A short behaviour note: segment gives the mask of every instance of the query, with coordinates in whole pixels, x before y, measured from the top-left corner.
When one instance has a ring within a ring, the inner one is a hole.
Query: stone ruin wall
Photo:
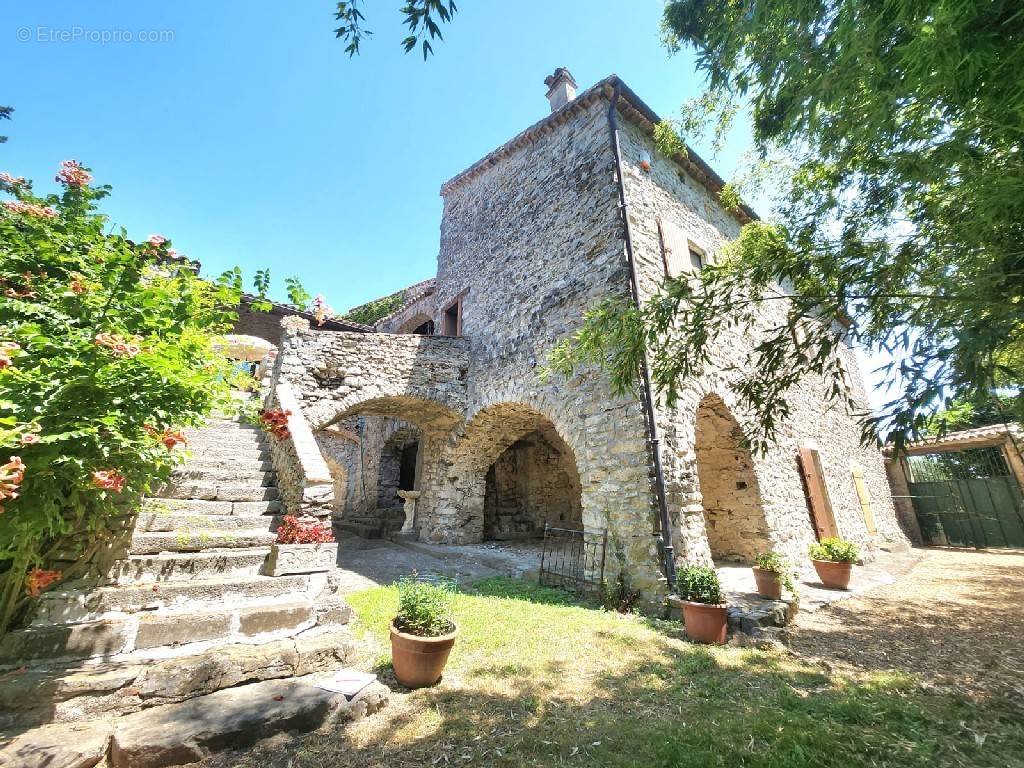
[[[866,547],[870,543],[851,472],[853,461],[862,466],[880,539],[897,542],[906,540],[896,520],[880,451],[860,446],[860,426],[841,404],[827,403],[825,381],[811,379],[797,386],[789,398],[793,416],[780,428],[778,441],[765,456],[752,460],[772,544],[796,563],[806,563],[806,547],[815,537],[797,461],[797,449],[811,439],[817,443],[836,520],[842,535]],[[707,189],[683,172],[677,164],[657,153],[652,140],[633,124],[622,119],[621,143],[632,233],[642,296],[652,295],[665,276],[658,217],[672,222],[713,259],[725,242],[739,236],[740,223],[722,208]],[[745,356],[755,343],[757,328],[728,330],[707,373],[685,388],[672,412],[661,407],[658,418],[664,433],[663,455],[671,513],[678,522],[676,548],[685,560],[706,561],[710,557],[696,466],[695,439],[697,407],[717,395],[742,426],[744,417],[729,389],[730,378],[725,369],[745,366]],[[842,349],[855,400],[867,407],[867,394],[853,350]],[[764,308],[761,328],[783,321],[785,308],[782,302],[769,302]],[[650,174],[640,168],[641,152],[647,152],[653,160]]]
[[[582,487],[582,522],[587,531],[609,530],[608,578],[613,581],[620,566],[626,569],[630,586],[651,597],[662,587],[644,422],[639,402],[631,397],[613,397],[605,377],[590,369],[566,381],[556,378],[545,384],[537,377],[553,344],[577,330],[583,312],[611,295],[625,295],[628,283],[604,99],[576,106],[576,115],[476,175],[445,187],[436,301],[439,311],[464,291],[463,326],[470,345],[467,441],[449,454],[451,482],[440,502],[439,515],[472,541],[483,533],[462,511],[483,505],[483,474],[507,447],[538,425],[535,413],[548,419],[574,455]]]

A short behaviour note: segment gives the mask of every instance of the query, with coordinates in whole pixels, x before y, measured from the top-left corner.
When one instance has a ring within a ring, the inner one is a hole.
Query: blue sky
[[[670,57],[658,39],[662,1],[523,0],[514,17],[500,0],[465,0],[431,60],[401,52],[400,0],[367,2],[367,26],[375,32],[360,56],[350,60],[335,37],[332,1],[294,2],[101,2],[39,0],[0,7],[0,40],[8,58],[0,102],[15,107],[14,119],[0,127],[11,140],[0,148],[0,169],[36,180],[36,191],[49,191],[60,160],[73,157],[92,167],[97,181],[115,187],[105,212],[138,239],[156,231],[173,238],[176,249],[203,263],[206,274],[242,265],[248,285],[256,268],[271,268],[276,296],[284,298],[283,277],[296,274],[313,294],[320,293],[339,311],[433,275],[438,247],[442,183],[548,112],[543,79],[557,66],[568,66],[582,89],[615,71],[662,116],[670,116],[701,87],[689,52]],[[727,178],[748,142],[742,128],[717,159],[698,141],[694,147]],[[154,42],[123,39],[143,32],[157,32]],[[101,42],[104,33],[121,39]]]

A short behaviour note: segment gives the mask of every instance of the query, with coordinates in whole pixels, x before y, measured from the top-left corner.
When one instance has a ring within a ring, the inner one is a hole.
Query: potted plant
[[[302,520],[292,515],[285,515],[276,531],[276,543],[271,546],[271,550],[264,564],[263,573],[269,576],[276,576],[328,571],[336,566],[338,546],[334,539],[330,525],[316,520]]]
[[[782,591],[784,587],[794,594],[796,590],[792,576],[792,569],[788,561],[775,551],[758,553],[755,559],[755,565],[752,569],[756,585],[757,593],[762,597],[774,600],[780,600],[782,596]]]
[[[809,554],[819,578],[825,587],[835,589],[847,589],[850,581],[853,563],[859,558],[859,550],[855,544],[837,537],[828,537],[810,545]]]
[[[700,642],[720,644],[725,644],[727,628],[727,607],[721,592],[720,581],[714,568],[706,566],[685,566],[679,570],[677,581],[680,596],[683,601],[683,614],[686,632],[689,638]]]
[[[413,576],[400,579],[397,583],[399,598],[399,610],[390,627],[393,666],[396,679],[404,686],[414,688],[432,685],[439,681],[456,638],[457,628],[452,618],[452,607],[455,589],[450,580],[426,581]]]

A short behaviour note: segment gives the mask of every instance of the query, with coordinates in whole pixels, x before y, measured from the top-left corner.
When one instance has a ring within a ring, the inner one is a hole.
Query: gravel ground
[[[925,684],[957,692],[972,699],[1000,698],[1024,702],[1024,550],[978,551],[927,548],[913,569],[894,583],[877,587],[864,594],[808,614],[799,614],[791,633],[790,648],[801,656],[816,658],[837,670],[853,672],[888,670],[921,675]]]

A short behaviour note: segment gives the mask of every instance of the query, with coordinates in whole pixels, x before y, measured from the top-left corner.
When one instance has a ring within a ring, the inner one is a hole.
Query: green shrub
[[[706,566],[683,566],[677,574],[677,586],[680,597],[688,601],[716,605],[724,602],[719,578],[714,568]]]
[[[837,537],[830,537],[809,545],[809,556],[815,560],[837,562],[856,562],[859,558],[859,549],[855,544]]]
[[[230,331],[241,292],[232,272],[213,282],[198,278],[195,264],[175,253],[168,239],[153,234],[147,242],[133,242],[98,211],[108,188],[90,186],[91,173],[75,161],[64,161],[58,175],[62,193],[38,197],[27,180],[0,172],[0,249],[0,577],[0,636],[15,623],[44,588],[83,575],[91,555],[111,534],[119,518],[132,511],[140,495],[167,478],[182,454],[180,427],[201,424],[206,415],[230,402],[230,365],[212,344],[216,335]],[[50,571],[57,552],[75,564]]]
[[[453,630],[452,609],[455,592],[454,583],[449,580],[427,581],[413,577],[402,577],[397,583],[399,598],[399,608],[395,621],[396,629],[411,634],[430,637],[444,635]]]
[[[755,559],[755,563],[758,568],[777,574],[783,587],[794,593],[796,592],[793,576],[793,569],[788,560],[775,551],[758,553]]]

